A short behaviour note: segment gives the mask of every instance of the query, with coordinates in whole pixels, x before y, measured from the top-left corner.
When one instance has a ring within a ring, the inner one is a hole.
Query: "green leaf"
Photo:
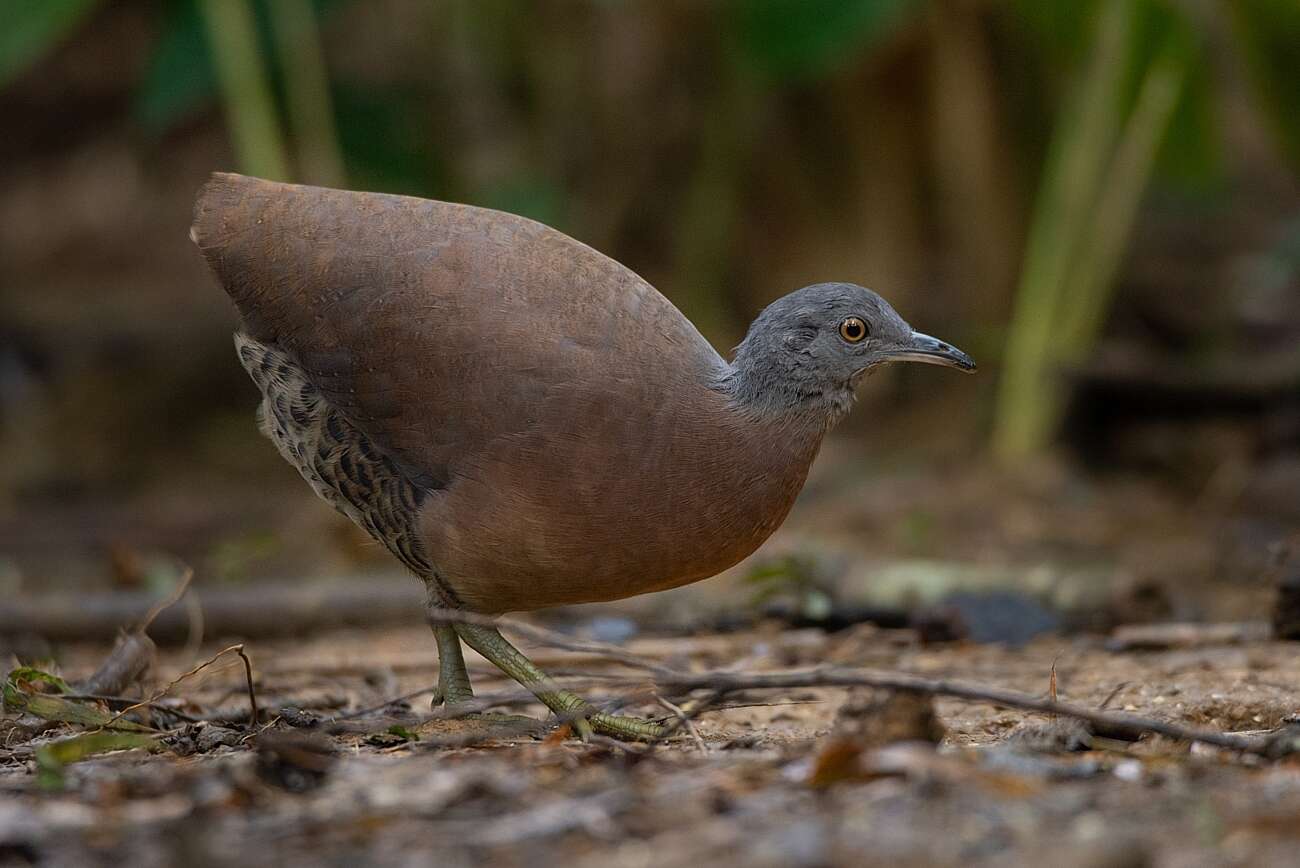
[[[392,725],[387,729],[387,733],[401,738],[406,741],[420,741],[420,736],[416,733],[403,725]]]
[[[45,720],[69,723],[92,727],[109,727],[113,729],[140,732],[152,732],[152,728],[116,716],[98,706],[35,691],[31,688],[36,683],[50,684],[64,694],[71,691],[64,679],[30,667],[20,667],[10,672],[2,688],[3,703],[4,709],[32,714]]]
[[[1200,44],[1182,19],[1165,3],[1106,0],[1073,94],[1057,120],[1029,234],[1000,387],[994,445],[1000,459],[1014,462],[1043,449],[1054,434],[1064,409],[1064,396],[1055,378],[1061,367],[1078,364],[1090,351],[1106,315],[1117,270],[1129,241],[1137,211],[1179,102]]]
[[[563,229],[563,192],[551,179],[518,175],[482,191],[475,199],[481,205],[531,218]]]
[[[1216,122],[1213,89],[1214,66],[1211,58],[1205,56],[1203,35],[1181,6],[1168,0],[1131,0],[1134,13],[1134,29],[1121,111],[1126,114],[1133,109],[1147,70],[1161,54],[1172,50],[1187,56],[1184,66],[1187,73],[1158,153],[1156,171],[1163,178],[1189,191],[1210,188],[1219,178],[1218,126]]]
[[[820,77],[832,72],[896,30],[922,4],[917,0],[734,0],[731,8],[742,51],[757,67],[778,80],[804,80]]]
[[[9,673],[6,680],[17,686],[21,686],[25,690],[25,683],[29,684],[42,683],[51,685],[60,693],[67,694],[73,691],[64,679],[58,676],[30,666],[17,667]]]
[[[198,10],[193,0],[182,0],[174,4],[148,65],[135,97],[134,113],[141,124],[154,133],[164,132],[211,102],[216,95],[216,79]]]
[[[1233,10],[1237,34],[1250,68],[1251,78],[1270,121],[1288,158],[1295,166],[1300,167],[1300,4],[1293,0],[1237,0],[1227,5]]]
[[[98,4],[100,0],[0,0],[0,87],[4,86],[60,43]]]
[[[274,93],[264,34],[259,28],[257,8],[251,0],[198,0],[198,6],[222,101],[226,123],[237,163],[241,171],[272,180],[291,180],[291,168]]]
[[[397,192],[434,197],[445,194],[446,169],[440,160],[437,137],[431,135],[427,125],[428,108],[419,96],[400,89],[378,92],[343,86],[333,93],[338,122],[339,137],[351,181],[362,189]]]
[[[38,771],[38,783],[43,788],[53,790],[62,789],[64,782],[63,772],[66,765],[83,760],[92,756],[112,751],[142,748],[156,750],[161,748],[160,736],[123,732],[102,731],[83,734],[44,745],[37,749],[35,755]]]
[[[1220,139],[1221,119],[1217,116],[1212,66],[1200,45],[1192,49],[1197,57],[1188,64],[1187,77],[1158,156],[1157,169],[1161,179],[1193,192],[1211,192],[1223,181],[1222,144]]]

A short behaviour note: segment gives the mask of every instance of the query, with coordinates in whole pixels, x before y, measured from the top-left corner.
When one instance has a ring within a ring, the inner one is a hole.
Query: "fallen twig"
[[[250,723],[256,725],[258,718],[258,708],[253,683],[251,662],[244,652],[243,642],[222,649],[207,660],[201,663],[169,682],[148,698],[124,708],[100,728],[108,727],[133,710],[152,704],[169,693],[171,689],[214,663],[223,656],[233,652],[243,660],[245,671],[250,708]]]
[[[868,687],[926,694],[988,703],[1021,710],[1072,717],[1102,727],[1145,731],[1180,740],[1200,742],[1242,752],[1269,755],[1274,741],[1268,736],[1220,732],[1142,716],[1089,708],[1072,703],[1055,701],[1011,690],[967,684],[900,673],[833,667],[816,667],[811,669],[757,673],[716,672],[657,674],[658,683],[682,689],[708,689],[723,695],[741,690],[828,687]]]
[[[142,679],[154,663],[156,652],[154,644],[142,630],[137,629],[120,635],[109,654],[95,672],[87,680],[77,683],[77,690],[89,694],[119,694]]]
[[[89,701],[105,703],[110,709],[123,707],[139,701],[133,698],[103,694],[81,693],[64,694],[66,699],[83,702]],[[147,706],[152,710],[175,718],[186,723],[198,723],[205,719],[200,717],[185,713],[174,707],[150,702]]]
[[[681,727],[685,728],[691,737],[700,753],[707,756],[709,752],[708,748],[685,710],[681,707],[658,695],[657,702],[674,714]],[[702,712],[702,708],[693,709],[696,715]]]
[[[166,596],[151,607],[132,632],[142,634],[146,632],[160,613],[178,602],[190,587],[194,574],[193,570],[189,565],[185,565],[180,579]]]
[[[1266,641],[1272,637],[1272,627],[1267,621],[1232,623],[1165,623],[1122,625],[1116,628],[1106,643],[1108,650],[1117,652],[1128,651],[1154,651],[1222,645],[1236,645]]]
[[[994,704],[1021,710],[1075,718],[1105,729],[1157,734],[1180,740],[1200,742],[1233,750],[1266,755],[1275,748],[1271,737],[1221,732],[1130,714],[1094,709],[1005,689],[965,684],[901,673],[834,667],[820,667],[782,672],[738,673],[731,671],[684,673],[650,661],[619,648],[587,640],[577,640],[533,625],[454,610],[435,610],[430,616],[449,621],[500,626],[518,632],[538,642],[559,648],[597,655],[647,671],[659,685],[686,690],[706,689],[713,692],[713,701],[740,690],[827,687],[869,687],[912,692]],[[664,738],[680,727],[683,721],[675,718],[668,726]],[[607,682],[627,680],[609,675]]]
[[[247,639],[307,634],[343,626],[372,627],[382,625],[418,624],[424,601],[417,581],[371,582],[359,578],[311,588],[296,584],[264,584],[248,588],[207,588],[202,595],[200,612],[179,607],[159,611],[149,626],[150,636],[160,644],[184,644],[205,624],[208,635],[232,635]],[[112,640],[125,625],[142,622],[158,604],[154,592],[77,592],[8,599],[0,610],[0,635],[36,634],[52,640]]]
[[[250,724],[255,727],[259,721],[259,713],[256,695],[254,687],[251,662],[244,650],[243,644],[239,644],[235,653],[240,657],[244,664],[248,696],[250,708]]]
[[[423,695],[432,693],[438,690],[438,685],[431,685],[426,687],[390,698],[381,703],[348,713],[335,716],[332,721],[344,721],[366,716],[382,710],[393,704],[410,700]]]
[[[116,729],[140,732],[153,732],[155,728],[132,721],[121,720],[121,715],[112,716],[96,706],[73,700],[57,695],[26,691],[17,689],[12,678],[4,684],[4,709],[28,713],[47,721],[68,723],[90,727],[96,727],[96,731],[104,729]]]
[[[177,602],[187,592],[193,577],[193,570],[186,566],[180,579],[166,596],[156,602],[134,627],[119,634],[111,651],[93,675],[78,685],[80,692],[91,694],[118,694],[144,677],[152,666],[156,656],[156,646],[147,633],[148,629],[159,614]]]

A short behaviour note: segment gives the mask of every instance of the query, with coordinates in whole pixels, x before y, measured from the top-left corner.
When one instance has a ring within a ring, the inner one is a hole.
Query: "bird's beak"
[[[923,333],[913,332],[908,341],[896,349],[888,351],[885,355],[886,361],[912,361],[946,366],[956,368],[965,372],[975,372],[976,363],[965,353],[950,344]]]

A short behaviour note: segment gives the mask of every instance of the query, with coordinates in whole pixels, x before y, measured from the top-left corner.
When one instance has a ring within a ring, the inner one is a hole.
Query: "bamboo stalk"
[[[1072,269],[1063,294],[1064,307],[1060,321],[1059,360],[1067,365],[1082,362],[1097,339],[1112,298],[1116,276],[1161,144],[1171,120],[1188,71],[1189,55],[1180,45],[1169,44],[1146,71],[1133,112],[1130,117],[1109,170],[1088,231],[1090,254]]]
[[[290,180],[290,170],[265,64],[259,47],[253,12],[249,0],[199,0],[199,7],[208,35],[227,122],[239,167],[248,173],[275,180]]]
[[[1129,0],[1110,0],[1102,7],[1086,71],[1076,96],[1058,121],[1033,218],[1005,356],[993,442],[994,452],[1003,460],[1014,461],[1039,450],[1049,436],[1062,404],[1052,381],[1053,351],[1062,289],[1082,239],[1082,232],[1120,123],[1119,100],[1134,23]]]
[[[289,121],[297,144],[298,166],[303,180],[331,187],[346,187],[344,164],[339,144],[324,52],[317,19],[310,0],[275,0],[269,6],[280,68],[285,81]]]
[[[21,3],[3,4],[0,10],[5,23],[0,29],[0,87],[6,85],[69,36],[80,23],[100,5],[101,0],[43,0],[39,3]]]

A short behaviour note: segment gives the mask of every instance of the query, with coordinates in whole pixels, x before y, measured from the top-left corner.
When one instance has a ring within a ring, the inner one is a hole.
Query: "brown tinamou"
[[[447,608],[487,614],[626,597],[703,580],[733,565],[754,551],[784,521],[828,428],[849,411],[859,376],[884,361],[915,360],[974,370],[970,357],[946,343],[913,331],[878,294],[848,283],[807,286],[772,303],[760,314],[728,364],[668,300],[628,268],[551,228],[509,213],[415,198],[291,185],[217,173],[199,194],[191,236],[243,316],[235,338],[240,360],[262,393],[261,428],[319,496],[363,528],[425,582],[440,659],[440,698],[451,706],[473,697],[460,648],[462,640],[575,724],[633,738],[655,735],[654,723],[594,711],[577,695],[562,691],[491,626],[446,621]]]

